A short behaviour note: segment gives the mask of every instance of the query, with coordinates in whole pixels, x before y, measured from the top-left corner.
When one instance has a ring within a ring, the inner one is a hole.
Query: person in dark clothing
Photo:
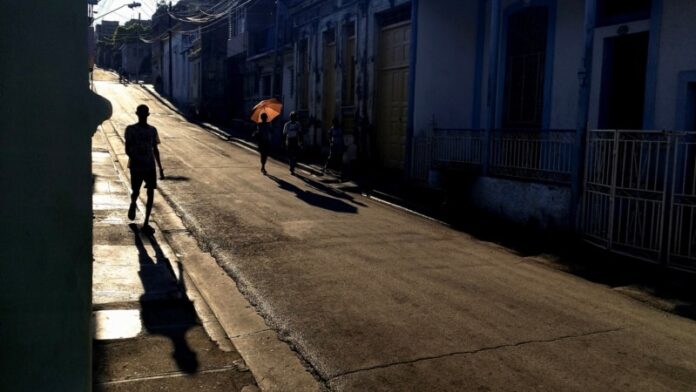
[[[294,176],[298,152],[301,147],[302,130],[300,124],[297,120],[297,114],[293,111],[290,115],[290,120],[285,125],[283,131],[283,137],[284,137],[287,150],[290,169],[290,173]]]
[[[343,132],[340,126],[338,119],[332,119],[332,126],[329,130],[328,135],[330,144],[329,155],[323,169],[322,173],[325,173],[330,166],[339,171],[342,180],[343,174],[342,166],[343,164],[343,155],[345,151],[345,146]]]
[[[268,117],[266,113],[262,113],[260,116],[261,122],[257,124],[257,128],[252,136],[257,140],[258,146],[258,150],[260,154],[261,166],[261,171],[265,176],[267,173],[265,167],[268,157],[270,148],[271,134],[271,124],[267,121]]]
[[[128,217],[131,220],[135,219],[136,209],[136,201],[139,195],[141,186],[144,181],[147,192],[147,197],[145,217],[142,229],[145,233],[150,234],[154,233],[154,229],[148,224],[153,204],[154,192],[157,186],[156,163],[159,168],[160,179],[164,178],[158,147],[160,140],[156,128],[148,124],[149,108],[145,105],[139,105],[136,111],[139,121],[135,124],[128,126],[125,132],[125,149],[129,159],[128,166],[130,170],[132,191]]]

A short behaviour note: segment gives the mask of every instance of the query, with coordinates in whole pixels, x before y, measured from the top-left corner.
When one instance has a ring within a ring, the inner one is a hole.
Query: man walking
[[[145,217],[142,229],[145,234],[154,234],[154,229],[148,224],[153,204],[154,192],[157,186],[156,163],[159,168],[160,174],[160,180],[164,178],[158,147],[160,141],[156,128],[148,124],[149,108],[145,105],[139,105],[136,111],[139,121],[135,124],[128,126],[125,132],[125,146],[129,161],[128,165],[130,170],[132,191],[130,207],[128,213],[128,218],[134,221],[136,212],[136,201],[139,195],[141,185],[144,181],[147,192],[147,197]]]

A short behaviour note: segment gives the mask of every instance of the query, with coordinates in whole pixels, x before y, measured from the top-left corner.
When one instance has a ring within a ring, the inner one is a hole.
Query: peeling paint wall
[[[487,177],[478,177],[471,186],[469,196],[473,207],[495,216],[504,218],[518,224],[540,229],[555,229],[572,230],[568,207],[570,204],[571,192],[569,187],[556,186],[544,184]]]

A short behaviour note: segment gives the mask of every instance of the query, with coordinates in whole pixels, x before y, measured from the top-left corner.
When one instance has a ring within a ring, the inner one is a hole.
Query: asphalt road
[[[158,128],[162,142],[160,149],[167,178],[159,186],[204,247],[211,252],[278,334],[292,344],[329,389],[357,391],[522,391],[526,390],[569,391],[692,391],[696,389],[696,322],[657,310],[607,288],[546,267],[506,249],[427,220],[360,197],[342,197],[324,191],[320,179],[306,174],[292,178],[285,165],[270,162],[268,178],[260,174],[257,155],[220,139],[177,116],[138,87],[99,80],[96,90],[111,101],[115,109],[112,123],[122,135],[126,125],[135,122],[135,107],[142,102],[152,107],[151,123]]]

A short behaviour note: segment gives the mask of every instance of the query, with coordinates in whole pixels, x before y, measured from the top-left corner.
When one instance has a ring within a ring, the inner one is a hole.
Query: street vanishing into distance
[[[150,123],[157,128],[161,140],[160,151],[166,178],[157,185],[205,251],[210,252],[279,337],[289,344],[312,373],[327,389],[338,391],[608,391],[693,391],[696,385],[696,322],[657,309],[603,286],[551,268],[492,243],[485,242],[454,229],[364,197],[334,191],[325,179],[302,171],[291,177],[286,164],[269,161],[267,176],[261,175],[258,154],[213,135],[169,109],[140,86],[119,84],[115,76],[94,82],[96,91],[112,102],[114,115],[102,127],[123,136],[126,126],[136,122],[135,109],[140,103],[150,106]]]

